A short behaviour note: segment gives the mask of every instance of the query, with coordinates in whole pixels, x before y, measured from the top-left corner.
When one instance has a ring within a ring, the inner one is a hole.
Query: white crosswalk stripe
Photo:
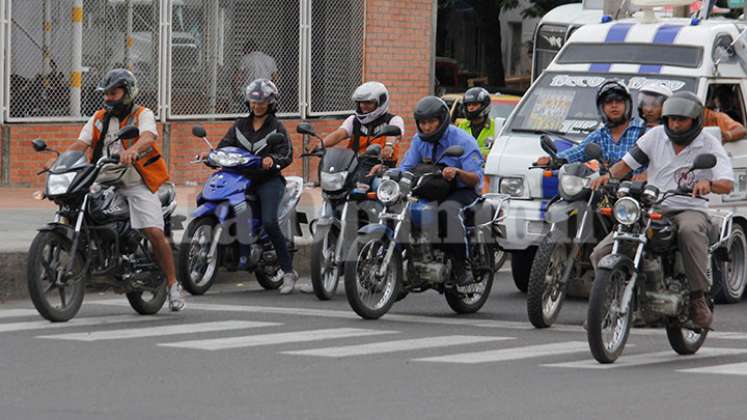
[[[355,345],[321,348],[305,350],[282,352],[285,354],[326,357],[341,357],[358,356],[415,350],[491,342],[515,339],[511,337],[467,336],[461,335],[453,335],[449,336],[442,336],[413,339],[379,342]]]
[[[0,324],[0,333],[7,332],[13,332],[33,330],[52,329],[59,329],[79,327],[85,327],[106,325],[135,322],[143,322],[164,321],[169,319],[169,317],[163,316],[157,316],[119,315],[114,316],[92,317],[76,318],[64,323],[53,323],[45,320],[24,322],[8,323],[4,323]]]
[[[30,309],[9,309],[0,311],[0,319],[10,318],[15,317],[38,316],[38,311]]]
[[[415,361],[428,362],[472,364],[482,363],[510,361],[539,357],[588,351],[588,345],[586,342],[574,341],[566,342],[501,349],[484,351],[455,354],[450,355],[415,359]]]
[[[689,361],[715,357],[732,355],[747,354],[747,349],[731,348],[703,348],[694,355],[683,356],[679,355],[673,351],[667,351],[629,355],[622,354],[615,363],[609,364],[601,364],[590,357],[586,359],[573,362],[562,363],[545,364],[541,366],[567,368],[596,369],[613,369],[625,367],[643,366],[648,365],[664,363]]]
[[[232,337],[213,339],[197,340],[157,344],[160,346],[166,347],[185,348],[203,350],[219,350],[271,345],[290,343],[296,343],[356,337],[370,336],[399,333],[396,331],[385,331],[351,328],[336,328],[334,329],[324,329],[257,335]]]
[[[730,375],[747,376],[747,362],[740,363],[726,364],[702,367],[698,368],[676,370],[679,372],[692,373],[700,373],[715,374]]]
[[[36,338],[82,341],[90,342],[94,341],[138,338],[185,334],[194,334],[207,332],[224,331],[283,325],[278,323],[266,322],[236,321],[220,321],[218,322],[210,322],[190,324],[172,325],[150,327],[144,328],[124,329],[90,332],[49,335],[40,336]]]

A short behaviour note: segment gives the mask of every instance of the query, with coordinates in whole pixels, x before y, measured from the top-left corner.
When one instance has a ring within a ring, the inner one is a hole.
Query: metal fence
[[[127,66],[135,73],[140,84],[140,102],[154,110],[161,119],[226,118],[246,114],[247,108],[243,100],[242,89],[253,78],[265,77],[275,80],[281,93],[279,112],[285,116],[341,114],[351,112],[350,93],[362,80],[364,19],[364,0],[0,0],[0,23],[2,27],[0,59],[4,60],[5,75],[1,83],[0,121],[77,121],[89,116],[101,105],[101,95],[95,91],[96,83],[108,69]],[[76,5],[82,8],[82,13],[73,12]]]

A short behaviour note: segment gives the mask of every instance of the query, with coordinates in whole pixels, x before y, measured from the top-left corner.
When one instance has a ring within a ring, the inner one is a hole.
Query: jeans
[[[280,267],[285,273],[293,272],[293,263],[288,248],[286,240],[280,228],[278,221],[278,213],[280,204],[285,191],[285,179],[281,176],[276,176],[269,179],[257,186],[255,192],[260,204],[261,219],[263,228],[268,235],[273,245],[277,255]]]

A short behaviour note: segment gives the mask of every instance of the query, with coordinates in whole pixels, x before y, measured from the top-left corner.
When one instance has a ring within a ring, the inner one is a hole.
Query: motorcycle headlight
[[[560,193],[566,198],[574,197],[583,191],[587,186],[587,178],[571,175],[561,175],[559,178],[559,183]]]
[[[377,197],[380,202],[385,205],[388,205],[396,202],[399,197],[400,193],[400,188],[398,183],[392,180],[383,180],[379,186],[377,193]]]
[[[639,204],[635,199],[629,197],[620,198],[615,204],[613,212],[616,221],[624,225],[631,225],[639,220],[641,213],[641,208]]]
[[[47,181],[47,190],[46,195],[49,196],[64,194],[67,192],[70,185],[76,176],[76,172],[68,172],[61,174],[49,174]]]
[[[513,197],[520,197],[524,196],[524,182],[523,178],[517,177],[505,177],[500,179],[499,192],[503,194],[507,194]]]
[[[226,167],[231,167],[240,165],[245,164],[249,162],[249,158],[241,155],[237,153],[229,153],[222,151],[217,151],[209,154],[209,159],[214,163],[219,166]]]
[[[343,189],[345,181],[348,175],[348,171],[344,171],[336,173],[321,172],[321,186],[322,190],[327,191],[338,191]]]

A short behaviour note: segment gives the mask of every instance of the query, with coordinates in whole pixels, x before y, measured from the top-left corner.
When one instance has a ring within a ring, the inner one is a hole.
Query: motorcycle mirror
[[[117,134],[117,138],[121,140],[128,140],[137,138],[141,134],[138,128],[134,126],[127,126],[119,131]]]
[[[204,138],[208,136],[207,135],[206,131],[202,126],[198,125],[194,125],[192,128],[192,132],[193,136],[200,138]]]
[[[401,129],[396,126],[387,124],[382,126],[375,130],[374,137],[391,136],[401,136]]]
[[[601,162],[603,159],[603,152],[601,146],[595,143],[590,143],[585,146],[584,151],[585,156],[586,160],[597,160]]]
[[[35,151],[37,152],[41,152],[47,150],[47,145],[45,141],[40,138],[39,138],[32,140],[32,145]]]
[[[717,159],[715,155],[708,153],[706,154],[701,154],[696,157],[694,162],[690,170],[690,171],[708,169],[712,168],[717,164]]]
[[[296,131],[297,133],[309,135],[314,136],[318,136],[310,124],[306,123],[302,123],[297,126]]]
[[[455,145],[448,147],[444,152],[443,156],[455,157],[459,157],[463,155],[464,153],[464,147],[459,145]]]
[[[557,148],[553,140],[547,135],[544,134],[540,136],[540,141],[542,149],[549,155],[555,160],[557,156]]]
[[[270,146],[275,146],[285,141],[285,136],[282,134],[278,133],[274,133],[270,135],[269,135],[267,139],[267,144]]]
[[[380,155],[381,153],[382,147],[378,144],[373,144],[369,146],[368,147],[365,152],[365,155],[375,157]]]

